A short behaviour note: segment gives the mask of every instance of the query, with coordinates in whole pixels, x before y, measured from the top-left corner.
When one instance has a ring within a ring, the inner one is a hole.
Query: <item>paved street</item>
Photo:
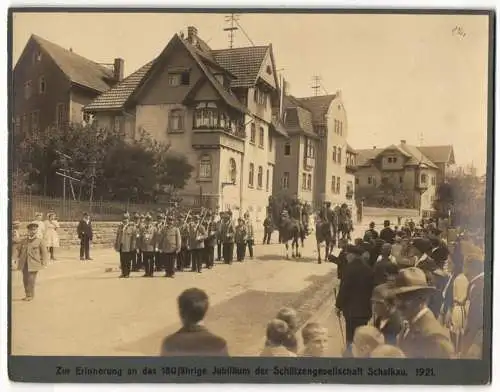
[[[142,272],[135,273],[129,280],[118,279],[118,256],[112,249],[94,249],[92,255],[93,261],[82,263],[78,257],[78,249],[60,250],[58,261],[50,265],[38,275],[35,301],[27,303],[21,300],[24,296],[21,273],[14,270],[12,282],[12,353],[16,355],[156,355],[162,338],[180,327],[175,299],[184,289],[195,286],[206,290],[210,298],[210,308],[205,321],[208,327],[228,340],[232,355],[258,355],[263,343],[266,324],[283,305],[298,308],[303,322],[314,314],[337,283],[334,272],[336,267],[330,263],[317,264],[314,236],[310,236],[306,242],[302,260],[284,260],[284,247],[276,244],[256,246],[255,259],[231,265],[217,264],[213,270],[204,270],[202,274],[187,272],[178,273],[173,280],[159,275],[153,279],[142,278]],[[330,330],[332,356],[339,352],[338,323],[335,317],[330,317],[331,303],[329,299],[328,309],[317,314]]]

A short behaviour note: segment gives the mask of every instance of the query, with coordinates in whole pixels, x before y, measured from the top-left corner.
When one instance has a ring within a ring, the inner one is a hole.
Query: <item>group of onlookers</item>
[[[418,227],[410,221],[397,231],[391,228],[388,220],[379,234],[372,222],[363,239],[356,239],[354,245],[341,243],[342,250],[337,257],[333,256],[331,261],[336,262],[340,285],[336,300],[336,313],[345,319],[346,356],[359,356],[359,345],[374,348],[382,344],[395,345],[407,358],[481,358],[483,319],[482,318],[484,275],[484,251],[464,234],[449,242],[433,222],[424,222]],[[363,349],[365,354],[371,350]]]

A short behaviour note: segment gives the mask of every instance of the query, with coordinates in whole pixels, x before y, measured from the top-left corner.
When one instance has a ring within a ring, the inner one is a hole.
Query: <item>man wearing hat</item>
[[[392,287],[389,292],[389,296],[394,298],[396,306],[406,323],[398,338],[398,345],[408,358],[418,358],[451,359],[455,357],[454,349],[447,330],[441,326],[427,305],[430,296],[435,292],[434,288],[428,285],[426,277],[423,271],[419,268],[414,267],[410,267],[400,271]]]
[[[449,254],[448,246],[439,238],[442,232],[438,229],[434,229],[429,233],[428,237],[431,243],[431,250],[430,255],[432,259],[434,259],[439,268],[444,269],[446,262],[448,258]]]
[[[392,244],[393,244],[394,240],[395,234],[394,230],[390,227],[390,221],[388,220],[384,220],[384,227],[380,232],[380,238],[387,243]]]
[[[189,245],[191,252],[192,262],[191,271],[201,273],[204,259],[204,242],[207,236],[206,230],[200,221],[200,217],[197,215],[193,215],[193,223],[189,230]]]
[[[385,284],[378,285],[374,288],[371,299],[373,317],[369,324],[373,325],[375,327],[384,335],[384,339],[387,344],[396,345],[397,343],[397,337],[402,329],[403,321],[399,312],[396,308],[394,302],[394,298],[390,298],[389,295],[392,283],[383,283]]]
[[[142,259],[144,267],[145,272],[143,277],[152,277],[154,274],[154,265],[155,251],[157,248],[158,234],[155,227],[152,223],[152,218],[150,214],[146,214],[145,219],[145,224],[139,227],[139,248],[142,254]]]
[[[190,212],[188,212],[184,219],[179,228],[181,236],[181,250],[179,254],[180,262],[181,269],[190,268],[192,261],[192,257],[189,245],[189,236],[190,228],[192,224]]]
[[[78,223],[77,230],[78,237],[81,241],[80,246],[80,261],[87,260],[92,260],[89,255],[90,251],[90,243],[93,238],[93,230],[89,214],[84,212],[82,220]]]
[[[225,214],[223,211],[219,211],[219,218],[216,222],[217,230],[217,259],[218,261],[222,261],[222,241],[219,235],[221,226],[224,219]]]
[[[205,240],[205,255],[204,257],[206,261],[206,267],[209,269],[213,268],[214,264],[214,251],[217,240],[217,223],[215,220],[215,214],[209,212],[207,216],[208,223],[207,226],[207,237]]]
[[[372,222],[369,224],[369,228],[365,233],[363,240],[367,242],[371,241],[372,240],[376,240],[379,236],[378,232],[375,229],[375,224],[376,223]]]
[[[416,260],[415,266],[423,270],[426,276],[428,284],[434,287],[435,291],[430,298],[428,306],[432,311],[436,318],[439,317],[440,311],[442,306],[443,298],[442,294],[448,280],[448,276],[429,255],[432,250],[432,246],[431,241],[427,238],[415,238],[412,244],[412,252],[415,256]]]
[[[372,315],[371,308],[371,298],[373,287],[373,271],[362,258],[363,250],[359,246],[348,245],[346,248],[348,263],[344,268],[343,273],[343,277],[340,283],[339,291],[336,300],[336,310],[338,314],[343,313],[346,326],[346,346],[349,346],[352,342],[355,331],[357,327],[367,324]]]
[[[160,263],[165,269],[165,277],[173,278],[175,274],[176,259],[181,249],[181,234],[179,229],[174,224],[174,218],[170,213],[167,217],[167,223],[163,225],[162,229],[158,234],[158,246],[160,258]]]
[[[131,222],[129,213],[125,213],[122,222],[118,228],[114,248],[120,255],[120,261],[121,273],[120,278],[129,278],[133,258],[135,257],[137,245],[137,229],[135,223]]]
[[[132,260],[132,271],[135,272],[139,271],[142,265],[142,254],[141,250],[138,245],[136,252],[136,253]],[[142,223],[141,215],[137,212],[135,212],[133,216],[133,220],[136,227],[137,233],[137,241],[139,245],[139,239]]]
[[[157,220],[156,218],[155,229],[156,233],[160,233],[162,230],[165,223],[165,216],[161,211],[161,209],[158,209]],[[154,266],[154,270],[157,271],[161,271],[162,267],[162,264],[160,258],[160,252],[155,250]]]
[[[47,265],[48,257],[48,252],[42,238],[38,236],[38,222],[33,222],[27,225],[28,233],[27,237],[23,239],[20,245],[20,249],[18,263],[18,270],[22,271],[23,277],[23,281],[26,297],[22,300],[31,301],[34,299],[36,278],[39,271],[43,269]]]
[[[226,264],[232,264],[233,259],[234,255],[234,243],[235,229],[233,224],[229,215],[225,214],[223,218],[220,228],[219,237],[222,242],[223,249],[223,259]]]

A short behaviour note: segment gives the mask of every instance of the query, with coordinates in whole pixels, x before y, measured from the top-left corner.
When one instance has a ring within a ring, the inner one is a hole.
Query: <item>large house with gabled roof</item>
[[[97,63],[76,53],[71,49],[66,49],[58,45],[36,35],[31,35],[13,70],[13,118],[14,134],[43,131],[51,126],[61,126],[69,122],[80,123],[84,121],[83,107],[123,78],[124,64],[123,60],[118,58],[114,60],[113,64],[106,65]]]
[[[428,215],[433,209],[437,188],[446,178],[447,174],[455,163],[454,153],[452,145],[436,146],[415,146],[408,144],[405,140],[401,140],[399,144],[394,144],[384,148],[377,148],[357,150],[356,187],[361,193],[374,191],[383,184],[389,184],[394,188],[405,192],[411,196],[412,207],[419,209],[423,215]]]
[[[196,28],[189,26],[186,34],[175,34],[159,55],[85,107],[85,112],[93,114],[98,127],[118,130],[128,140],[136,139],[142,129],[157,140],[170,145],[172,150],[183,154],[196,169],[183,192],[198,195],[203,194],[206,205],[243,212],[248,211],[258,220],[264,219],[268,198],[273,192],[273,178],[276,161],[276,141],[287,136],[283,128],[272,124],[272,107],[277,104],[279,97],[275,64],[271,45],[217,50],[212,50],[200,37]]]
[[[300,199],[307,202],[316,208],[320,207],[325,201],[330,201],[334,205],[348,204],[351,208],[355,209],[354,196],[354,183],[355,157],[356,153],[347,142],[348,135],[347,118],[340,91],[333,94],[301,98],[288,95],[284,97],[283,111],[281,115],[283,125],[289,137],[278,142],[278,153],[281,158],[276,166],[274,184],[276,194],[282,194],[292,197],[296,196]]]

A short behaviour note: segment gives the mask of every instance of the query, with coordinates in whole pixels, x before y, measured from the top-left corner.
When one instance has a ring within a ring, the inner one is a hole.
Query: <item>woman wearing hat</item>
[[[45,243],[49,251],[51,261],[56,261],[55,254],[55,249],[59,247],[59,236],[57,231],[60,226],[57,220],[56,214],[53,212],[47,214],[47,219],[44,223],[45,227],[45,232],[44,237]]]
[[[28,235],[21,243],[21,248],[18,263],[18,268],[23,274],[23,282],[26,295],[24,299],[26,301],[30,301],[34,299],[36,278],[39,271],[46,267],[48,255],[47,249],[42,239],[38,234],[38,222],[33,222],[27,225]]]
[[[454,349],[447,330],[441,326],[432,312],[427,306],[427,302],[435,291],[434,287],[429,286],[424,272],[420,268],[414,267],[410,267],[400,271],[392,287],[389,291],[388,295],[394,299],[396,306],[406,323],[404,328],[398,338],[398,345],[408,358],[423,358],[450,359],[455,357]]]

